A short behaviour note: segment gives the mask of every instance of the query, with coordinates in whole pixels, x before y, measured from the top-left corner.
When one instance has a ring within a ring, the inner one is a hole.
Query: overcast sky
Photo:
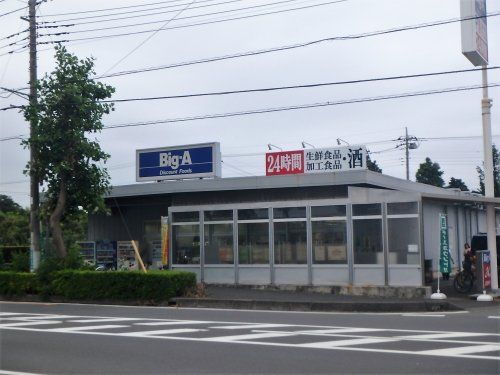
[[[97,75],[211,58],[296,44],[327,38],[354,35],[460,17],[459,0],[349,0],[338,2],[323,0],[267,0],[169,0],[116,0],[100,1],[51,0],[38,7],[39,22],[61,21],[50,25],[76,24],[73,26],[39,30],[40,34],[68,31],[67,35],[39,37],[40,41],[70,40],[168,28],[157,32],[88,40],[66,43],[70,51],[81,57],[95,56]],[[478,188],[476,167],[482,163],[481,90],[459,92],[269,113],[104,130],[98,137],[103,149],[111,155],[108,165],[114,186],[135,183],[135,149],[219,141],[222,145],[223,177],[265,175],[265,153],[269,143],[287,150],[300,149],[302,140],[317,147],[335,146],[338,137],[351,144],[366,144],[385,174],[405,179],[404,148],[396,148],[407,126],[410,135],[420,138],[419,147],[410,153],[410,176],[413,180],[419,164],[429,157],[441,166],[447,183],[451,177],[463,179],[471,190]],[[347,40],[330,41],[288,50],[103,79],[107,83],[116,87],[115,99],[175,95],[365,79],[474,68],[461,52],[460,22],[444,25]],[[481,83],[480,71],[429,77],[267,92],[180,99],[119,103],[113,113],[104,118],[105,125],[180,118],[259,109],[366,98],[476,85]],[[0,194],[8,194],[25,207],[29,205],[29,184],[22,172],[29,156],[17,140],[0,141]],[[28,84],[28,53],[26,49],[0,57],[0,87],[23,88]],[[0,111],[0,138],[28,134],[28,125],[17,110]],[[0,47],[27,36],[26,32],[8,40],[3,38],[28,27],[19,17],[27,14],[27,8],[0,18]],[[490,68],[500,64],[500,16],[490,16],[488,22]],[[491,88],[493,142],[500,142],[500,88]],[[54,68],[53,45],[39,45],[38,77]],[[27,1],[5,0],[0,2],[0,15],[24,6]],[[0,108],[24,103],[22,98],[0,98]],[[487,2],[487,13],[500,12],[500,0]],[[490,83],[500,83],[500,69],[488,71]],[[132,25],[128,27],[82,32],[92,29]],[[18,47],[0,48],[1,55]],[[105,8],[117,9],[93,12]],[[469,137],[458,140],[451,137]]]

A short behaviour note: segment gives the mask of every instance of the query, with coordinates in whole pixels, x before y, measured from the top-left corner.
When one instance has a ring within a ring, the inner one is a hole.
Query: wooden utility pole
[[[30,146],[30,194],[31,198],[30,211],[30,229],[31,251],[31,270],[37,270],[40,260],[40,231],[39,208],[39,182],[37,173],[33,167],[35,162],[36,154],[33,148],[33,143]],[[29,0],[29,37],[30,59],[29,69],[30,71],[30,105],[35,106],[37,102],[37,91],[36,87],[37,79],[37,43],[36,39],[37,35],[36,24],[36,0]],[[37,124],[37,120],[33,117],[30,122],[30,137],[34,134]]]

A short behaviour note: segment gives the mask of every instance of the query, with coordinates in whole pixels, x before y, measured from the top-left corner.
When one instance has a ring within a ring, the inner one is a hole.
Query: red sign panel
[[[304,173],[304,150],[298,150],[296,151],[286,151],[280,152],[266,153],[266,176],[277,175],[299,174]]]

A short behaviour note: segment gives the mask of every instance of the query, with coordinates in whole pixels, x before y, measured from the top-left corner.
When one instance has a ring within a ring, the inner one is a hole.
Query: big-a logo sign
[[[178,179],[208,177],[220,177],[220,147],[219,143],[211,143],[209,144],[202,144],[161,148],[138,150],[136,154],[137,167],[136,176],[137,181],[145,181],[169,179]]]

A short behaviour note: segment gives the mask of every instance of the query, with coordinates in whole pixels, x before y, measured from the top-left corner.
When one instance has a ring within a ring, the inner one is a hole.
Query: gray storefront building
[[[199,281],[210,283],[264,285],[328,285],[424,286],[425,264],[437,271],[439,258],[439,216],[446,213],[451,254],[457,267],[462,256],[463,244],[475,234],[486,231],[484,203],[491,202],[500,207],[500,199],[487,199],[480,195],[416,183],[365,170],[328,173],[168,181],[116,186],[106,198],[111,214],[89,216],[89,241],[109,240],[114,241],[137,240],[144,260],[153,268],[158,265],[158,245],[161,241],[161,220],[168,221],[169,245],[169,268],[188,270],[196,273]]]

